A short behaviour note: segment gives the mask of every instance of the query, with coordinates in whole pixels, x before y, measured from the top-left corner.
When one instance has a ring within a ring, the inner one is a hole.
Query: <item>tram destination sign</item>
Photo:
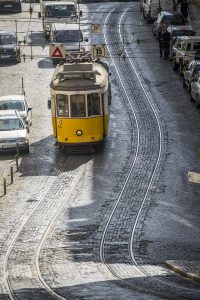
[[[105,58],[107,55],[107,48],[105,44],[101,44],[99,45],[93,45],[92,48],[92,57],[95,58]]]

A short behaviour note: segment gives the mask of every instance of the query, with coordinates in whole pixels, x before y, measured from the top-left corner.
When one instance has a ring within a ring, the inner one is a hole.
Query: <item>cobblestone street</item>
[[[38,19],[39,4],[34,4],[31,19],[28,11],[30,7],[29,3],[22,3],[23,12],[19,14],[0,14],[0,30],[15,31],[17,21],[18,40],[27,42],[20,45],[24,56],[20,63],[5,62],[0,64],[0,95],[13,94],[21,94],[21,80],[24,80],[25,94],[33,114],[33,124],[30,129],[30,154],[20,155],[18,172],[14,172],[14,183],[7,186],[7,193],[3,196],[3,180],[0,202],[0,300],[48,300],[55,299],[128,300],[185,299],[196,300],[200,299],[200,290],[199,283],[186,279],[172,271],[166,265],[166,261],[174,261],[184,267],[189,261],[200,262],[200,245],[198,241],[200,230],[199,185],[188,182],[187,175],[189,171],[199,172],[199,112],[189,99],[189,94],[182,87],[182,78],[172,70],[171,61],[160,59],[158,44],[152,35],[151,26],[141,16],[139,2],[109,2],[103,3],[79,4],[83,14],[81,25],[93,44],[107,44],[111,76],[112,102],[110,109],[109,134],[103,146],[91,154],[70,154],[54,147],[55,140],[52,136],[51,113],[47,106],[47,101],[50,96],[50,83],[55,67],[48,55],[48,43],[43,36],[41,20]],[[0,177],[7,172],[7,184],[10,179],[9,173],[11,164],[15,165],[15,153],[0,153]],[[89,25],[93,23],[100,23],[102,28],[101,34],[91,34]],[[194,19],[195,11],[191,5],[190,16],[195,28],[199,30],[199,18]],[[118,54],[124,46],[125,59],[120,58]]]

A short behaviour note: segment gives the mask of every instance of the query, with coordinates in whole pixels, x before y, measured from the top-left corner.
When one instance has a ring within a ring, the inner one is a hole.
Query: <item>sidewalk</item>
[[[192,3],[193,2],[189,3],[189,13],[191,24],[193,28],[197,33],[196,35],[200,35],[200,4]]]
[[[179,260],[169,260],[165,262],[168,268],[177,273],[187,278],[195,281],[199,283],[200,283],[200,261]],[[189,2],[189,21],[196,32],[197,33],[195,34],[200,36],[200,0],[196,0],[194,4],[194,1],[193,2]]]
[[[168,268],[177,273],[187,278],[197,282],[200,283],[200,263],[199,261],[195,261],[177,260],[179,261],[174,260],[170,260],[165,262]]]

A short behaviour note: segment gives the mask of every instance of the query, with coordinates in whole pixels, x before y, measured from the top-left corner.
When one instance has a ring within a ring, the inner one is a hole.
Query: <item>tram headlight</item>
[[[80,129],[76,131],[76,135],[79,136],[81,136],[83,134],[82,129],[81,131]]]

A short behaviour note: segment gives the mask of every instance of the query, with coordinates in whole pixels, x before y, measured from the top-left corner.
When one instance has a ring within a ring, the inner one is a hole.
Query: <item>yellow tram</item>
[[[109,79],[109,73],[108,66],[100,61],[94,62],[72,63],[66,63],[57,66],[50,84],[50,89],[51,97],[49,105],[52,115],[53,135],[57,140],[59,146],[61,147],[73,145],[84,145],[88,144],[93,145],[101,142],[108,133],[109,113],[109,105],[111,97]]]

